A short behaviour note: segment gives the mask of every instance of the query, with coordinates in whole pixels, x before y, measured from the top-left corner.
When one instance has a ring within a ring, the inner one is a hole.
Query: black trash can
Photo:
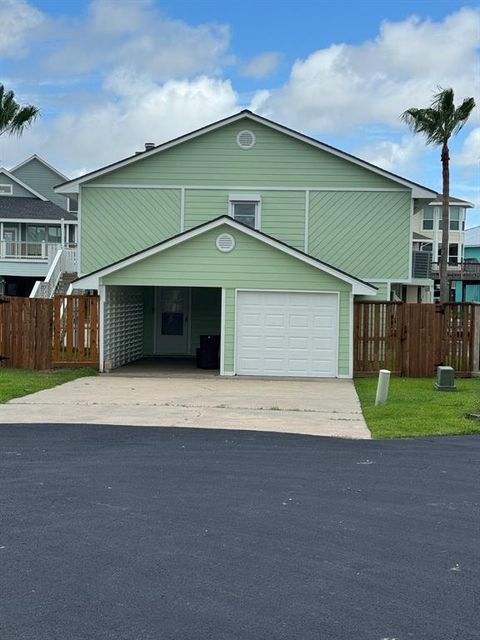
[[[197,367],[205,369],[218,369],[220,361],[219,355],[220,349],[220,335],[200,335],[200,347],[197,353]]]

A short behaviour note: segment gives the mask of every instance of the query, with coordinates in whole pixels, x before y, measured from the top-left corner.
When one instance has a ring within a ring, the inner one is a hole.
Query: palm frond
[[[15,101],[15,97],[13,91],[6,91],[4,86],[0,83],[0,135],[6,134],[13,135],[19,135],[29,126],[30,126],[39,114],[38,108],[32,105],[21,106]]]

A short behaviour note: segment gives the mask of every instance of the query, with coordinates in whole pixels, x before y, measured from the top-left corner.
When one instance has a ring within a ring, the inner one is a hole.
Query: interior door
[[[190,293],[188,288],[182,287],[158,287],[157,292],[156,307],[157,311],[156,342],[156,351],[157,355],[187,355],[189,352],[189,327],[190,305]]]

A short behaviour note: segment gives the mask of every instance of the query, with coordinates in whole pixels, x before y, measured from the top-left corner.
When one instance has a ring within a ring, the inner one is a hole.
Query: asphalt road
[[[0,639],[5,640],[294,640],[477,640],[480,636],[480,473],[480,437],[470,437],[385,441],[352,441],[267,433],[127,427],[17,425],[0,427]]]

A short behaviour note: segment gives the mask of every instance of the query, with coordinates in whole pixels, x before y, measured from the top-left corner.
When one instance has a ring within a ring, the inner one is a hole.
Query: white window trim
[[[422,220],[422,230],[425,231],[434,231],[435,227],[435,209],[432,213],[432,217],[431,218],[427,218],[427,220],[432,222],[432,227],[431,229],[425,228],[425,219],[426,221],[425,214],[425,210],[423,211]]]
[[[0,195],[12,196],[13,194],[13,186],[12,184],[4,183],[0,183],[0,188],[5,187],[7,187],[11,190],[8,192],[0,192]]]
[[[67,198],[67,211],[73,213],[78,213],[78,198],[77,201],[77,208],[76,210],[72,210],[70,207],[70,205],[72,198],[68,197]]]
[[[229,196],[229,216],[235,220],[234,215],[234,207],[236,203],[251,203],[255,205],[255,224],[254,228],[260,231],[261,225],[261,197],[257,195],[247,194],[233,194]]]

